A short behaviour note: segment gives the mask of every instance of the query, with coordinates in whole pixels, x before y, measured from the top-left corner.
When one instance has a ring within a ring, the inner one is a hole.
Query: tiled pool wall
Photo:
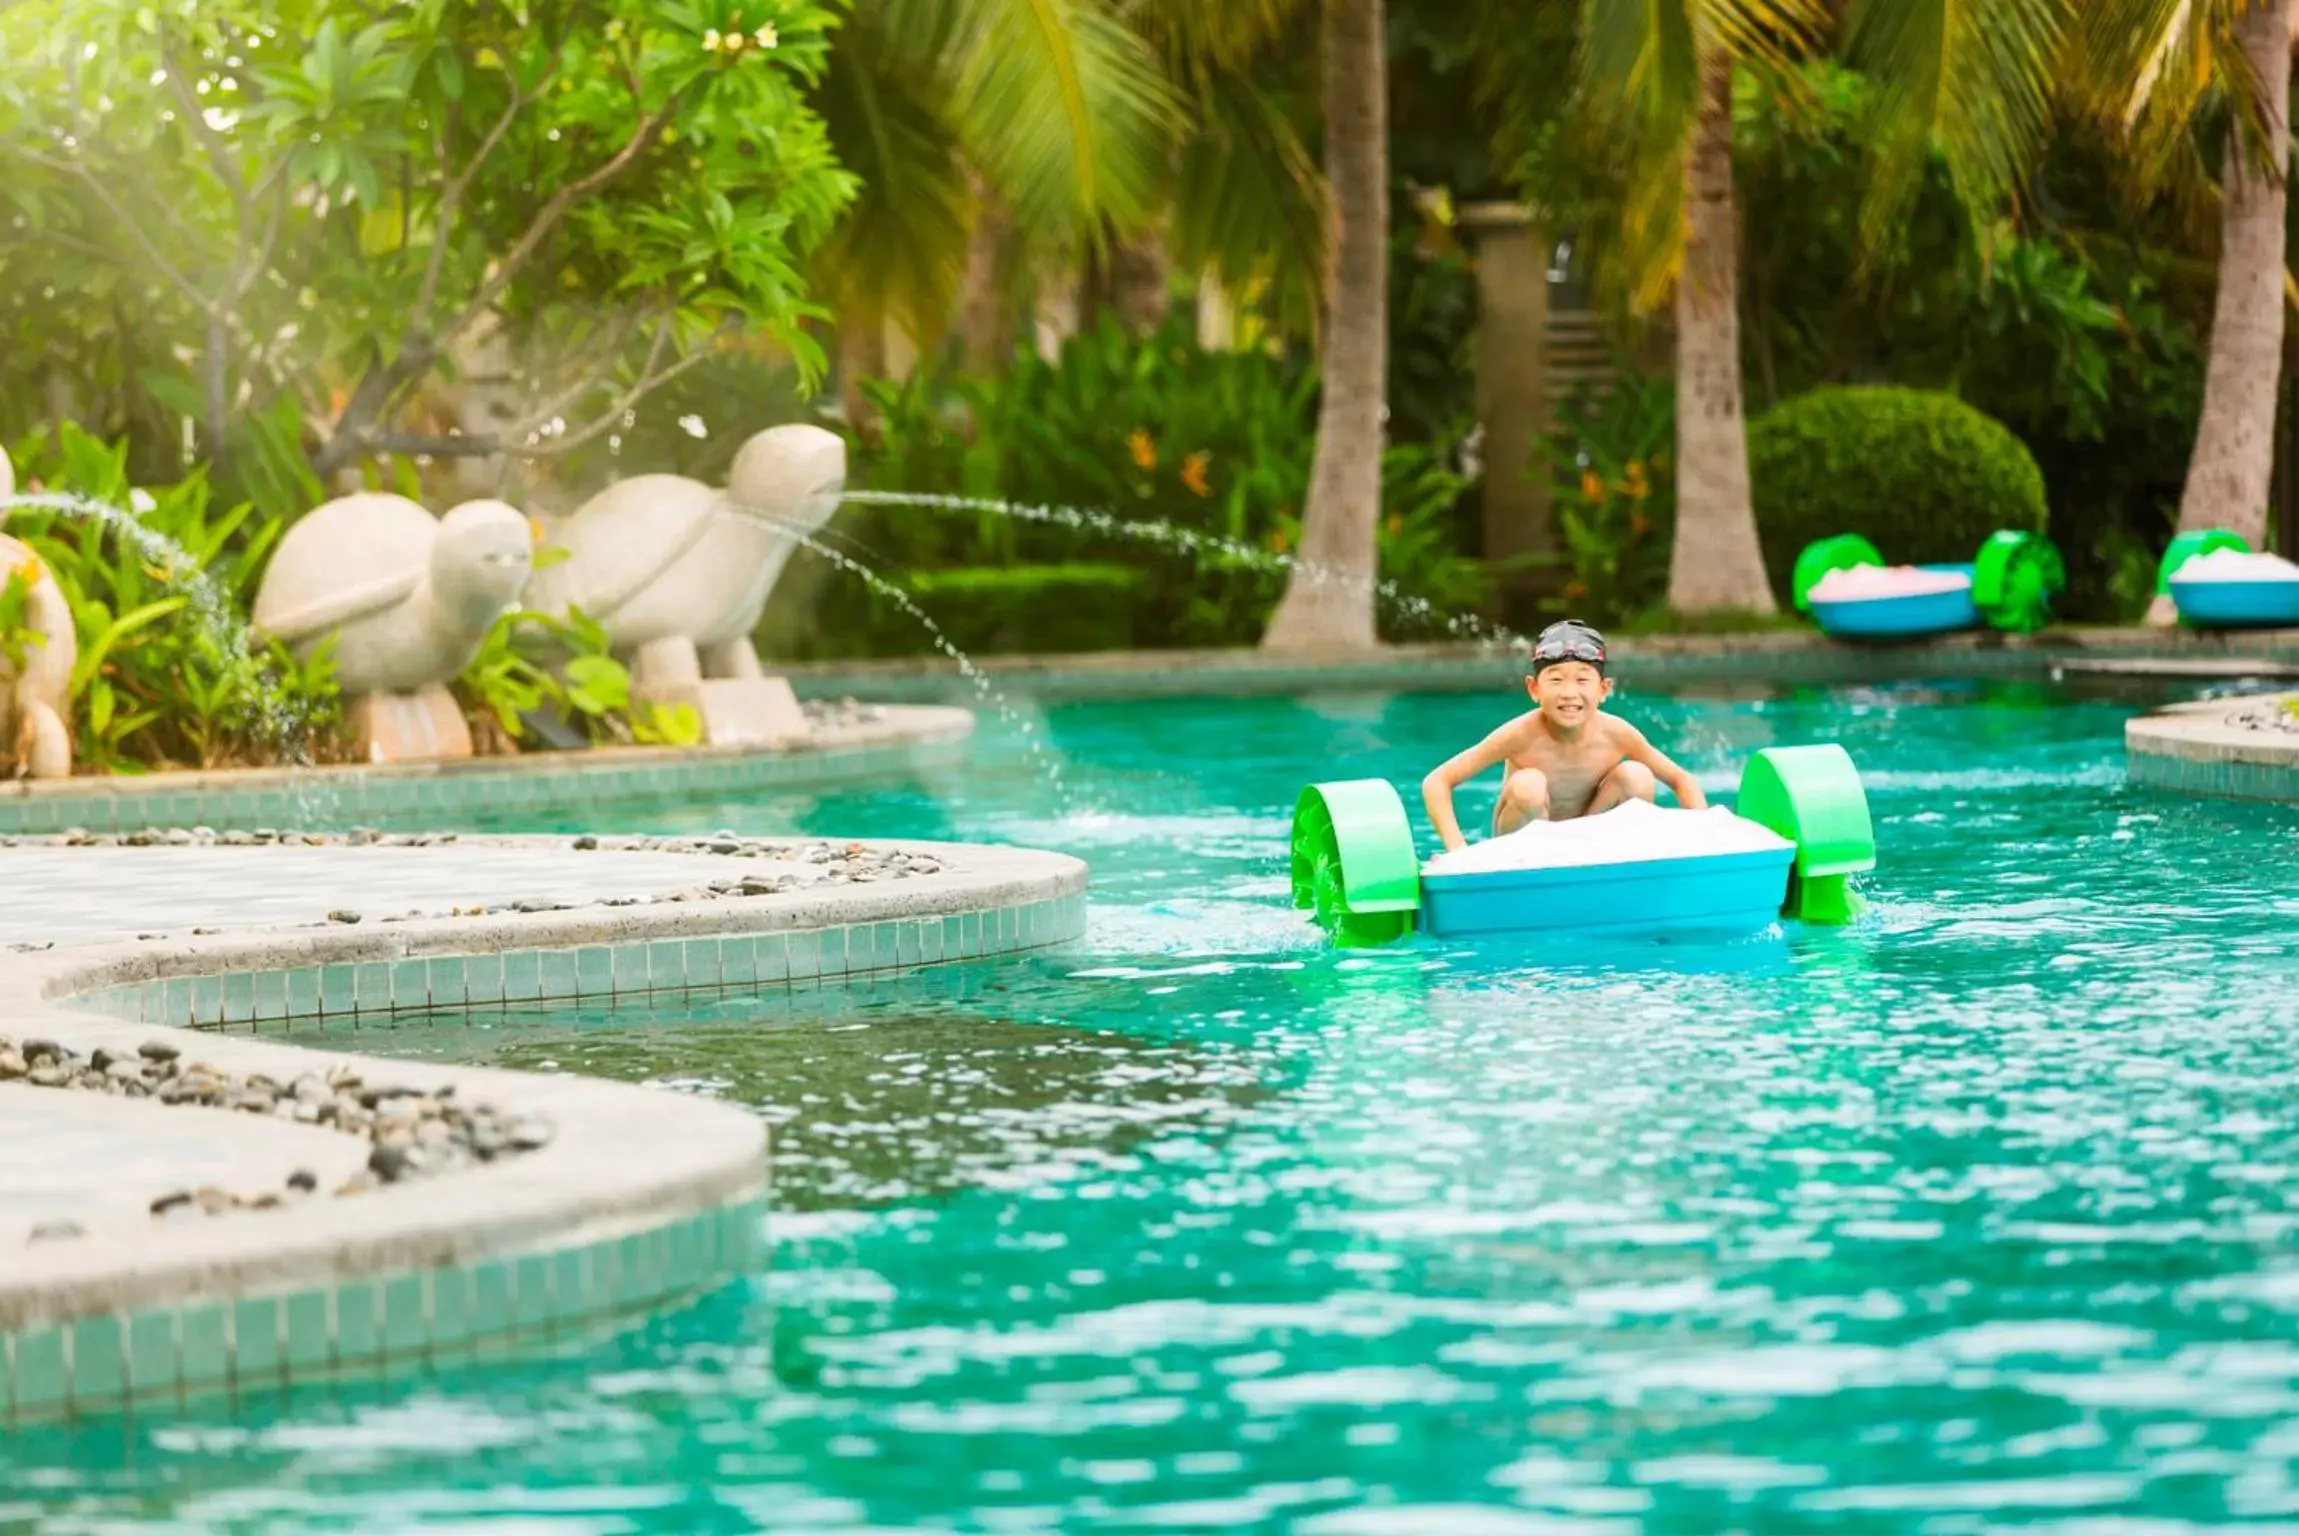
[[[37,835],[76,827],[111,834],[150,827],[311,828],[359,823],[436,825],[475,812],[534,812],[585,807],[602,802],[731,797],[763,791],[816,788],[952,765],[967,751],[965,733],[952,730],[911,740],[800,752],[623,751],[597,754],[544,754],[458,763],[178,774],[21,782],[0,788],[0,835]]]
[[[1851,644],[1800,631],[1615,640],[1609,670],[1627,689],[1663,689],[1714,682],[1837,685],[1936,677],[2045,678],[2064,662],[2235,659],[2288,662],[2299,660],[2299,632],[2211,634],[2147,629],[2074,629],[2030,637],[1974,633],[1909,644]],[[1513,686],[1523,674],[1522,660],[1505,646],[1407,645],[1365,658],[1321,658],[1246,651],[1119,652],[1063,657],[977,657],[979,668],[1001,692],[1049,701],[1247,694],[1294,694],[1327,690],[1454,691]],[[818,699],[854,695],[907,703],[958,702],[970,696],[974,685],[947,663],[934,660],[802,664],[787,674],[800,697]]]
[[[12,1427],[92,1414],[168,1412],[218,1395],[238,1399],[354,1379],[421,1373],[475,1358],[520,1355],[580,1341],[618,1323],[676,1306],[757,1272],[765,1262],[766,1197],[759,1193],[713,1209],[685,1213],[568,1247],[381,1275],[271,1295],[193,1300],[0,1334],[0,1409]],[[61,1001],[139,1022],[214,1028],[331,1017],[548,1001],[569,1002],[779,986],[913,969],[1060,945],[1084,934],[1087,896],[1080,890],[968,912],[786,931],[168,977],[65,994]]]
[[[477,1359],[533,1355],[583,1342],[622,1322],[680,1305],[755,1273],[766,1263],[763,1196],[664,1219],[582,1244],[267,1295],[193,1300],[0,1335],[0,1406],[11,1429],[98,1414],[173,1412],[207,1399],[243,1400],[378,1376],[418,1375]]]
[[[476,1006],[601,1000],[789,985],[987,958],[1070,942],[1086,931],[1086,894],[1079,892],[957,914],[923,915],[806,929],[395,959],[205,974],[179,974],[69,994],[72,1004],[136,1022],[195,1028],[229,1027],[368,1013],[407,1013]]]

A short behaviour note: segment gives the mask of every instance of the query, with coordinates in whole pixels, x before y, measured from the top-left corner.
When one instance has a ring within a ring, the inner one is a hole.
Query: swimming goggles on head
[[[1542,631],[1532,649],[1532,661],[1536,668],[1568,661],[1578,661],[1601,667],[1606,658],[1606,645],[1601,635],[1581,621],[1567,619],[1551,625]]]

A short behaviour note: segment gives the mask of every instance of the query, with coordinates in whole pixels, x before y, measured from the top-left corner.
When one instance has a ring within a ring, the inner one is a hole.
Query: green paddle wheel
[[[1870,566],[1884,566],[1886,562],[1871,542],[1855,533],[1821,539],[1809,544],[1798,556],[1792,573],[1791,588],[1795,608],[1800,612],[1810,612],[1810,592],[1825,577],[1835,571]]]
[[[1419,862],[1405,809],[1393,786],[1379,779],[1313,784],[1299,795],[1293,823],[1290,858],[1293,905],[1314,913],[1315,920],[1342,947],[1371,947],[1395,941],[1413,932],[1420,904]]]
[[[2016,633],[2033,633],[2047,624],[2053,599],[2066,587],[2064,558],[2049,540],[2035,533],[2007,530],[1994,533],[1978,552],[1974,565],[1973,603],[1994,629]]]
[[[2159,566],[2156,591],[2159,596],[2169,595],[2171,580],[2182,565],[2199,556],[2222,550],[2250,553],[2249,542],[2240,535],[2228,530],[2212,529],[2190,531],[2177,534],[2170,542]]]
[[[1814,924],[1843,925],[1858,916],[1865,903],[1849,884],[1849,876],[1874,869],[1876,856],[1872,822],[1864,790],[1849,754],[1837,743],[1762,749],[1754,754],[1743,776],[1735,811],[1797,845],[1783,916]]]

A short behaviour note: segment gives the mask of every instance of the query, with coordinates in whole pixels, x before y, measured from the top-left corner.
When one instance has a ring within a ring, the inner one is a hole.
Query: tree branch
[[[83,182],[165,278],[177,287],[204,312],[213,307],[213,300],[169,261],[140,225],[131,218],[98,177],[75,161],[60,161],[36,151],[22,151],[27,160],[56,172],[75,177]]]

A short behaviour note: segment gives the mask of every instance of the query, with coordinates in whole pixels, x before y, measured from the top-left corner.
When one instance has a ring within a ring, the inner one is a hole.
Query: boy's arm
[[[1445,849],[1456,850],[1466,846],[1452,803],[1454,789],[1507,758],[1514,725],[1497,729],[1478,744],[1454,756],[1429,773],[1421,783],[1425,807]]]
[[[1694,776],[1655,747],[1635,727],[1625,727],[1628,739],[1624,744],[1623,756],[1626,760],[1638,762],[1652,772],[1657,780],[1668,786],[1681,808],[1702,809],[1708,805],[1705,796]]]

